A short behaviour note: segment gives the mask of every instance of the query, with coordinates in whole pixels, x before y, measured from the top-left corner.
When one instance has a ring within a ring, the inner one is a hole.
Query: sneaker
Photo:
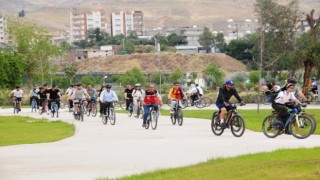
[[[226,127],[226,123],[225,122],[221,122],[223,123],[220,123],[220,127],[223,129],[227,128]]]

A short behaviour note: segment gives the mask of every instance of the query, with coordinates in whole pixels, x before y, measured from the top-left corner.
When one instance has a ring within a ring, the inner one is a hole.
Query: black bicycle
[[[286,128],[289,128],[289,133],[293,135],[295,137],[299,139],[304,139],[308,137],[312,134],[314,130],[314,126],[313,121],[310,117],[302,114],[301,106],[306,106],[306,105],[287,103],[287,107],[292,110],[289,110],[290,115],[285,124],[283,124],[277,117],[279,112],[273,111],[271,115],[267,116],[264,120],[262,126],[262,130],[265,135],[270,138],[274,138],[283,133],[284,133]]]
[[[159,114],[159,112],[155,110],[153,106],[150,106],[149,108],[150,110],[148,114],[146,123],[145,128],[146,129],[148,129],[150,125],[151,125],[151,126],[154,131],[157,127],[157,125]]]
[[[37,108],[37,100],[36,102],[37,97],[33,96],[32,98],[31,96],[31,104],[30,102],[31,108],[31,112],[36,112]]]
[[[226,114],[226,128],[230,128],[232,133],[235,137],[241,137],[243,134],[245,130],[245,123],[243,119],[237,111],[237,105],[235,104],[231,104],[231,110],[229,110]],[[221,110],[214,112],[212,116],[211,127],[213,133],[218,136],[222,135],[225,129],[225,128],[221,127],[220,122],[220,116]]]
[[[139,118],[139,116],[141,120],[143,117],[144,112],[142,104],[140,97],[137,102],[138,105],[136,105],[138,106],[133,108],[138,108],[137,111],[137,116],[135,117]]]
[[[83,101],[87,101],[83,99],[75,99],[74,102],[79,102],[78,105],[78,109],[76,113],[74,115],[75,119],[81,121],[83,121],[84,120],[85,108],[83,105]]]
[[[97,108],[96,103],[91,99],[92,100],[89,100],[88,104],[87,115],[89,118],[90,114],[94,117],[96,116],[98,111]]]
[[[54,117],[56,113],[56,115],[57,119],[59,116],[59,115],[58,101],[60,101],[58,99],[54,99],[49,101],[51,101],[51,110],[50,111],[51,117]]]
[[[175,101],[176,102],[173,108],[173,111],[175,112],[171,113],[171,116],[170,116],[172,124],[175,125],[176,123],[176,121],[178,121],[178,125],[181,126],[182,126],[183,122],[183,114],[182,109],[180,103],[180,101],[176,99],[171,99],[171,101]]]
[[[40,110],[39,108],[39,114],[41,115],[46,112],[48,112],[47,109],[48,108],[47,105],[48,103],[46,98],[42,98],[41,100],[40,98],[41,108]]]
[[[128,116],[131,117],[132,115],[134,106],[132,102],[130,102],[130,104],[128,108]]]
[[[104,125],[106,125],[109,119],[111,124],[111,125],[115,125],[116,119],[116,115],[114,109],[114,102],[107,102],[103,103],[103,107],[104,105],[106,109],[106,114],[103,114],[102,117],[102,121]]]
[[[13,100],[13,106],[14,114],[17,113],[18,114],[20,112],[19,101],[17,97],[14,97]]]

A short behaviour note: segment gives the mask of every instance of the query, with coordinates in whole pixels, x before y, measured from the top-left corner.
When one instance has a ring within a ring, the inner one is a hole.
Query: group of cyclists
[[[78,104],[81,102],[85,108],[90,103],[100,103],[100,115],[106,115],[106,109],[114,106],[114,102],[120,101],[117,96],[110,83],[102,86],[100,90],[96,90],[89,84],[85,90],[80,82],[79,84],[70,85],[65,93],[68,96],[67,101],[68,106],[73,109],[74,115],[77,115],[78,109]],[[142,89],[141,84],[137,83],[133,88],[131,84],[127,84],[124,91],[124,95],[126,102],[126,110],[129,111],[130,104],[133,104],[133,115],[137,118],[138,102],[140,101],[143,107],[144,112],[143,117],[142,127],[145,127],[150,108],[152,107],[156,112],[163,104],[162,97],[155,88],[154,84],[150,84],[146,90]],[[286,105],[288,103],[302,103],[296,98],[295,93],[304,101],[308,100],[296,85],[298,81],[294,78],[288,78],[285,86],[281,87],[274,83],[266,82],[267,91],[271,96],[272,107],[278,112],[278,119],[284,123],[288,117],[288,109]],[[233,95],[239,101],[240,105],[245,105],[245,103],[238,94],[237,90],[234,87],[235,83],[231,80],[227,80],[220,89],[216,100],[216,106],[218,107],[220,115],[220,124],[221,128],[225,128],[225,113],[231,109],[230,99]],[[190,98],[192,103],[203,96],[203,91],[197,84],[191,84],[188,91],[178,82],[174,82],[172,88],[170,88],[167,98],[171,101],[170,108],[170,113],[174,113],[173,107],[179,102],[179,106],[182,106],[181,100]],[[48,102],[48,109],[51,110],[51,101],[56,100],[59,108],[60,106],[59,100],[63,97],[57,85],[53,85],[51,89],[49,89],[47,84],[45,84],[38,89],[36,85],[30,92],[30,103],[32,99],[36,99],[37,104],[37,108],[41,107],[44,102]],[[16,87],[16,89],[11,92],[9,96],[13,95],[15,99],[19,102],[19,109],[21,112],[21,99],[23,96],[23,92],[20,87]],[[42,108],[42,112],[46,109]]]

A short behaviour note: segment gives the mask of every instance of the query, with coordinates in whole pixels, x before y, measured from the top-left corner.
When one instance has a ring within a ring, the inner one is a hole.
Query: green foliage
[[[252,58],[251,50],[253,47],[256,40],[256,39],[251,38],[248,36],[244,37],[246,38],[240,39],[231,40],[227,47],[227,54],[236,59],[241,61],[245,63],[249,63],[247,62],[254,63],[250,61],[253,59]]]
[[[143,86],[146,85],[147,81],[147,79],[145,75],[143,74],[139,68],[136,67],[131,69],[127,71],[126,72],[126,73],[119,78],[118,81],[119,82],[123,83],[121,84],[125,84],[129,83],[133,85],[137,83],[139,83]]]
[[[278,75],[278,80],[281,82],[285,82],[288,77],[289,77],[289,73],[284,71],[281,71]]]
[[[5,50],[0,50],[0,87],[5,88],[13,88],[17,85],[20,85],[22,82],[22,78],[25,73],[24,70],[25,64],[21,60],[20,56],[13,54],[12,53]]]
[[[206,49],[207,53],[211,51],[210,50],[213,44],[214,40],[214,36],[210,30],[206,27],[205,26],[204,31],[203,33],[199,35],[199,37],[198,41],[201,46]]]
[[[169,82],[173,82],[172,83],[176,81],[179,81],[180,83],[184,83],[180,81],[184,81],[184,73],[179,69],[177,69],[169,75]]]
[[[213,84],[214,85],[222,86],[223,83],[224,73],[215,63],[210,64],[207,68],[205,68],[203,72],[204,72],[205,77],[207,80],[207,81],[210,85],[211,88]]]
[[[185,38],[181,36],[176,34],[177,33],[173,33],[169,34],[166,38],[167,38],[167,40],[169,46],[174,46],[187,44],[187,42]]]
[[[93,76],[85,75],[86,76],[82,76],[81,79],[82,84],[85,86],[90,84],[91,85],[94,87],[96,85],[100,85],[101,83],[101,77],[97,76]]]
[[[224,33],[220,33],[220,31],[218,34],[214,36],[214,43],[217,48],[219,48],[220,52],[223,53],[226,51],[227,47],[227,45],[224,38]]]
[[[258,84],[259,82],[259,78],[260,72],[258,71],[251,71],[249,74],[250,83],[254,84]]]
[[[247,79],[248,81],[249,77],[246,73],[242,72],[234,74],[231,78],[232,81],[237,82],[244,83]]]
[[[11,104],[11,99],[8,97],[12,90],[6,89],[0,89],[0,106],[8,105]]]
[[[74,66],[70,65],[66,67],[63,69],[63,70],[66,76],[69,81],[70,85],[72,81],[75,77],[77,72],[77,70]]]
[[[54,78],[53,76],[52,83],[53,84],[55,84],[59,86],[59,88],[67,89],[70,83],[69,82],[68,78],[65,76],[55,76]]]
[[[133,42],[130,40],[126,40],[124,43],[124,47],[122,47],[124,51],[126,51],[130,54],[134,52],[135,51],[135,47]]]
[[[155,73],[151,75],[151,82],[156,84],[160,84],[160,77],[160,73]],[[163,83],[163,79],[161,80]],[[161,77],[162,78],[164,77]]]

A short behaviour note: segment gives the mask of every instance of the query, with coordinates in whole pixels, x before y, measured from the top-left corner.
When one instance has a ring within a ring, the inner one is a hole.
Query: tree
[[[70,65],[68,66],[63,69],[63,70],[68,80],[69,80],[69,84],[71,84],[73,79],[75,78],[77,71],[77,70],[74,66]]]
[[[11,18],[8,22],[8,31],[10,35],[15,41],[11,41],[11,45],[16,53],[20,55],[21,61],[25,64],[24,69],[26,77],[27,76],[29,84],[32,85],[36,81],[40,81],[40,80],[44,83],[45,78],[50,76],[55,70],[54,63],[52,62],[52,58],[61,54],[60,46],[51,44],[52,37],[45,28],[39,27],[31,23],[27,22],[22,22]]]
[[[0,87],[5,88],[13,88],[17,85],[21,84],[24,73],[24,65],[22,61],[21,63],[21,58],[17,55],[3,49],[0,49],[0,67],[3,67],[1,68],[0,69]]]
[[[239,39],[231,40],[226,49],[226,54],[230,56],[247,64],[247,63],[251,63],[252,57],[251,50],[255,44],[256,39],[251,38],[249,37],[254,35],[247,36]]]
[[[205,68],[203,72],[205,76],[205,77],[208,81],[210,78],[213,84],[221,86],[223,83],[224,72],[214,63],[211,64],[207,67]],[[212,84],[211,85],[212,87]]]
[[[222,53],[226,51],[227,45],[224,38],[224,33],[220,33],[220,32],[215,36],[214,37],[214,41],[215,47],[216,47],[218,48],[221,53],[222,51]]]
[[[130,40],[125,40],[124,45],[123,50],[127,51],[129,54],[133,53],[135,51],[135,47],[133,42]]]
[[[160,83],[160,73],[158,72],[159,73],[155,73],[151,75],[151,82],[159,85]],[[163,80],[162,81],[163,83]]]
[[[138,36],[136,32],[132,30],[128,30],[127,33],[127,38],[130,39],[138,39]]]
[[[128,83],[133,84],[140,83],[142,86],[146,84],[147,80],[146,76],[143,74],[139,68],[136,67],[131,69],[127,71],[126,72],[126,73],[119,78],[118,81],[122,83],[122,84],[126,84]]]
[[[203,46],[204,49],[206,49],[206,52],[209,53],[212,46],[214,42],[214,37],[211,31],[206,27],[205,28],[203,33],[199,35],[199,37],[198,41],[201,46]]]
[[[168,45],[171,46],[175,46],[180,45],[187,44],[187,42],[185,38],[181,36],[176,34],[177,33],[173,33],[169,34],[166,38],[167,38]]]
[[[173,83],[173,82],[178,81],[179,81],[181,82],[179,83],[183,83],[181,81],[185,81],[184,80],[184,76],[185,77],[183,72],[179,69],[177,69],[169,75],[169,81]]]

